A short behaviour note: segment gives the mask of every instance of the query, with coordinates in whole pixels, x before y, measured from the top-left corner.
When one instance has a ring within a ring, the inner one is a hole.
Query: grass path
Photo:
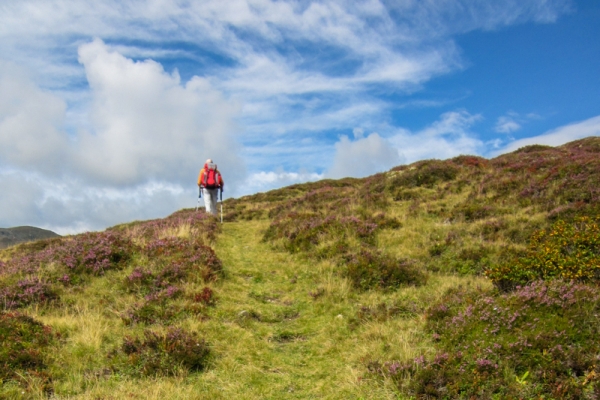
[[[204,328],[211,331],[208,336],[219,339],[213,344],[216,355],[214,366],[202,376],[202,383],[209,392],[215,389],[225,398],[242,395],[246,398],[391,398],[392,394],[387,390],[360,380],[361,367],[359,358],[364,355],[359,346],[357,334],[349,330],[348,318],[353,314],[353,298],[346,281],[335,274],[332,266],[326,263],[312,263],[287,254],[272,251],[268,245],[260,241],[266,222],[239,222],[224,224],[215,249],[224,265],[227,276],[214,288],[219,295],[218,304]]]

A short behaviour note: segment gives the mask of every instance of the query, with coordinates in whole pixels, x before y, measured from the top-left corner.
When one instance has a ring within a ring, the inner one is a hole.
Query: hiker
[[[217,165],[213,163],[212,159],[207,159],[199,174],[198,181],[198,185],[201,189],[204,197],[206,212],[217,216],[217,203],[220,189],[222,199],[224,183],[221,175],[217,168]]]

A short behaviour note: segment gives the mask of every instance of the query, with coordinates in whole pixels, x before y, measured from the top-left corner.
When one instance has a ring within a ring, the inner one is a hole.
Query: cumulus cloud
[[[398,152],[388,141],[375,132],[368,136],[354,141],[350,140],[347,136],[341,136],[340,141],[335,144],[335,153],[333,159],[333,164],[327,172],[326,176],[332,178],[355,177],[364,177],[375,173],[384,171],[399,164],[403,161]]]
[[[563,126],[549,131],[541,135],[517,140],[510,143],[500,150],[494,153],[493,156],[513,151],[525,146],[530,145],[537,144],[555,146],[561,145],[571,141],[591,136],[600,136],[600,115],[592,118],[579,122]]]
[[[0,62],[0,165],[19,167],[29,170],[36,169],[42,169],[49,173],[57,173],[65,159],[65,153],[68,152],[69,144],[61,129],[64,123],[66,103],[56,96],[38,88],[25,73],[14,65]]]
[[[243,171],[243,165],[236,151],[237,144],[233,135],[235,128],[233,120],[238,108],[228,102],[204,79],[195,77],[183,86],[177,73],[169,74],[164,71],[161,65],[151,60],[135,62],[110,49],[100,39],[80,47],[79,56],[87,75],[93,98],[91,117],[96,131],[82,133],[79,138],[79,150],[76,161],[86,175],[106,184],[137,184],[153,180],[176,182],[182,184],[191,180],[203,160],[209,157],[238,171]]]

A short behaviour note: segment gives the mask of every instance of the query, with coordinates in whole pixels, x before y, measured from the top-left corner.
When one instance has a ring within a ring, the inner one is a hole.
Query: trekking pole
[[[221,210],[221,223],[223,223],[223,207],[222,194],[223,192],[221,187],[220,194],[220,202],[221,202],[220,206]]]
[[[199,193],[196,209],[197,212],[199,207],[201,195],[202,189],[199,185]]]

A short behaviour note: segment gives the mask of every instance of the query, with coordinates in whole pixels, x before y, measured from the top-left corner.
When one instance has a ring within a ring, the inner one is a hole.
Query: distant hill
[[[19,226],[21,227],[5,228],[0,228],[0,250],[20,243],[52,238],[61,236],[54,232],[39,228],[28,226]]]

